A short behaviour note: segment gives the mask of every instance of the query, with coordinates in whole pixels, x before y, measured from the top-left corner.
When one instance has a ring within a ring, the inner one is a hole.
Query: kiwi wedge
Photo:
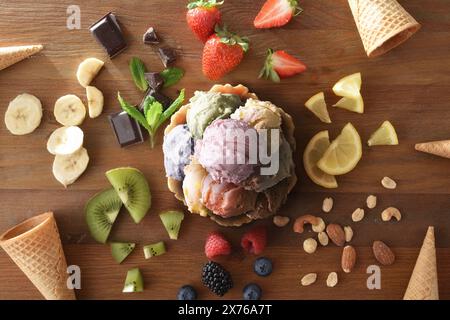
[[[173,211],[165,211],[161,213],[159,215],[162,222],[165,228],[169,235],[170,239],[175,240],[177,240],[182,221],[183,221],[184,217],[184,213],[180,211],[175,211],[171,210]]]
[[[129,243],[114,242],[110,243],[111,253],[115,261],[120,264],[120,263],[124,261],[129,254],[133,251],[135,247],[135,243]]]
[[[92,237],[97,241],[101,243],[106,243],[109,234],[122,206],[122,202],[115,190],[111,188],[102,191],[90,199],[85,206],[86,221]]]
[[[127,274],[123,290],[124,293],[128,293],[141,292],[144,290],[144,283],[142,275],[139,269],[140,268],[133,268],[128,271]]]
[[[144,175],[137,169],[129,167],[117,168],[106,172],[106,176],[114,188],[135,222],[138,223],[144,218],[151,206],[151,195],[148,183]]]
[[[163,241],[157,243],[144,246],[143,251],[144,249],[144,253],[145,259],[148,259],[152,257],[163,255],[166,251],[165,245]]]

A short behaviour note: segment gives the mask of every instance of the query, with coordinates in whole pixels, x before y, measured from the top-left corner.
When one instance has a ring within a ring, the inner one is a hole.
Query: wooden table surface
[[[305,12],[284,28],[260,31],[252,28],[252,21],[264,0],[227,0],[222,8],[223,18],[231,29],[250,37],[251,49],[240,67],[221,82],[247,85],[262,98],[281,106],[294,117],[298,144],[295,157],[299,182],[280,213],[294,217],[308,213],[321,215],[327,223],[336,222],[354,227],[355,236],[352,242],[358,253],[357,268],[349,275],[340,270],[341,248],[330,245],[308,256],[300,244],[312,233],[294,234],[290,226],[279,230],[269,221],[257,222],[269,226],[269,244],[263,255],[274,259],[275,271],[269,278],[258,278],[251,269],[255,257],[239,253],[239,240],[246,228],[220,228],[211,221],[195,215],[186,215],[179,241],[169,241],[157,214],[163,209],[184,208],[166,188],[160,134],[157,147],[152,150],[145,144],[124,149],[119,148],[106,116],[120,109],[115,97],[118,90],[129,100],[137,103],[142,98],[129,77],[128,62],[132,56],[141,57],[152,71],[162,70],[162,64],[152,48],[142,44],[141,36],[149,26],[154,26],[167,45],[178,49],[182,55],[176,65],[186,69],[186,76],[176,88],[186,87],[188,97],[196,90],[207,90],[213,83],[205,79],[201,72],[201,44],[195,40],[185,24],[185,0],[124,1],[48,0],[0,0],[0,46],[42,43],[46,49],[35,57],[0,72],[0,107],[3,115],[8,104],[16,95],[27,92],[40,97],[45,110],[42,124],[32,135],[12,136],[0,121],[0,232],[31,216],[50,210],[55,212],[68,262],[82,267],[82,289],[77,292],[78,299],[173,299],[181,285],[192,284],[197,288],[201,299],[215,298],[200,284],[201,265],[207,261],[203,251],[204,239],[209,231],[220,229],[234,243],[236,255],[221,261],[233,274],[235,286],[225,297],[240,300],[243,286],[252,280],[260,284],[266,299],[401,299],[406,287],[428,225],[436,226],[437,256],[441,299],[450,299],[450,160],[414,152],[415,142],[450,138],[450,13],[450,3],[446,0],[400,1],[424,27],[410,41],[384,56],[371,60],[366,57],[346,0],[300,0]],[[73,93],[85,99],[85,92],[75,78],[77,66],[84,59],[92,56],[106,60],[106,66],[93,83],[105,93],[105,113],[98,119],[86,119],[82,126],[91,163],[81,178],[66,190],[52,176],[51,167],[53,158],[46,150],[46,141],[52,131],[59,127],[53,116],[54,101],[62,95]],[[142,170],[148,179],[154,199],[152,208],[141,224],[135,225],[126,213],[119,215],[110,239],[138,242],[139,246],[122,265],[114,263],[107,246],[98,244],[89,236],[84,219],[83,205],[96,192],[109,186],[104,174],[110,168],[131,165]],[[356,126],[364,141],[385,120],[390,120],[397,127],[400,146],[369,148],[364,144],[362,161],[352,173],[338,178],[340,188],[330,191],[316,186],[306,176],[301,160],[306,143],[318,131],[328,129],[333,138],[349,120]],[[303,107],[304,101],[323,89],[330,105],[337,101],[330,88],[341,76],[360,71],[363,76],[363,94],[366,106],[365,115],[330,108],[333,125],[322,124]],[[287,50],[301,58],[310,67],[306,73],[278,84],[256,79],[268,47]],[[130,47],[111,62],[87,30],[88,26],[109,11],[116,11]],[[41,295],[4,252],[0,250],[0,299],[40,299]],[[383,240],[393,248],[397,261],[393,266],[381,267],[381,290],[368,290],[366,268],[376,262],[370,250],[373,240]],[[145,278],[146,290],[140,294],[125,294],[121,292],[127,269],[139,265]],[[355,208],[364,206],[368,194],[378,195],[378,208],[368,211],[363,222],[351,223],[351,213]],[[141,245],[163,240],[168,244],[168,254],[145,261]],[[72,3],[81,7],[81,30],[67,30],[66,25],[66,9]],[[403,220],[397,223],[381,223],[380,213],[386,206],[396,206],[403,212]],[[300,276],[311,272],[318,272],[318,281],[310,287],[300,287]],[[340,279],[337,288],[327,288],[324,281],[330,271],[338,271]],[[322,199],[329,196],[334,198],[335,206],[331,214],[321,214]],[[398,181],[398,189],[391,191],[380,186],[382,176],[389,176]],[[167,94],[175,95],[175,88]]]

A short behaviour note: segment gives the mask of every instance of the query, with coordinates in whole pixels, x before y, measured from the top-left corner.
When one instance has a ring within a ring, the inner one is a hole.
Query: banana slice
[[[53,164],[53,174],[56,179],[57,180],[66,187],[76,181],[86,169],[88,165],[89,161],[89,157],[86,148],[82,148],[74,153],[70,155],[56,155]]]
[[[51,135],[47,143],[47,149],[51,154],[56,155],[69,155],[74,153],[80,149],[83,144],[84,136],[83,132],[79,127],[75,126],[69,127],[62,127],[55,130]]]
[[[95,87],[91,86],[87,86],[89,87],[86,87],[86,93],[88,101],[88,105],[89,117],[92,118],[96,118],[102,113],[104,104],[104,98],[103,94],[100,90]]]
[[[36,97],[30,94],[25,93],[18,96],[13,100],[10,103],[5,114],[4,120],[7,128],[12,134],[17,135],[25,135],[30,133],[34,131],[40,124],[43,114],[41,101]]]
[[[57,121],[64,126],[77,126],[81,124],[85,118],[86,114],[86,109],[82,101],[77,96],[73,95],[67,95],[58,99],[55,104],[54,111],[54,115]]]
[[[98,73],[100,71],[104,64],[104,62],[96,58],[89,58],[85,60],[78,66],[77,74],[77,78],[81,86],[86,87],[88,86]]]

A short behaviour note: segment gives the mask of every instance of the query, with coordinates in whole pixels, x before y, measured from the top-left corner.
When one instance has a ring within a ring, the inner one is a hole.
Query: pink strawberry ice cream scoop
[[[209,175],[203,180],[202,191],[202,201],[205,206],[215,214],[225,218],[236,216],[246,213],[255,209],[256,204],[257,192],[246,190],[242,186],[238,186],[232,183],[222,182],[215,180]]]
[[[255,170],[257,166],[258,135],[256,130],[245,122],[238,120],[226,119],[224,120],[215,120],[204,132],[203,139],[196,142],[195,151],[195,156],[201,165],[206,169],[213,179],[222,183],[226,182],[228,183],[239,184],[250,176]]]

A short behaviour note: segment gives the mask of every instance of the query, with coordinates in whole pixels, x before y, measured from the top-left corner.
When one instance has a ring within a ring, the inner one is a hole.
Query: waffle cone
[[[443,141],[436,141],[424,143],[420,143],[415,145],[415,150],[431,154],[450,159],[450,140],[445,140]]]
[[[57,226],[52,212],[49,212],[33,217],[10,229],[0,236],[0,245],[31,281],[47,300],[75,300],[75,295],[73,290],[68,289],[66,282],[67,276],[67,266]]]
[[[39,52],[43,49],[43,45],[31,45],[27,46],[18,46],[4,47],[0,48],[0,71],[14,64]]]
[[[411,37],[414,33],[420,29],[420,24],[395,0],[348,0],[349,4],[366,52],[369,57],[375,57],[383,54],[399,45]]]
[[[429,227],[421,249],[404,297],[404,300],[439,300],[438,287],[438,281],[436,263],[436,255],[435,244],[434,229],[433,227]]]

